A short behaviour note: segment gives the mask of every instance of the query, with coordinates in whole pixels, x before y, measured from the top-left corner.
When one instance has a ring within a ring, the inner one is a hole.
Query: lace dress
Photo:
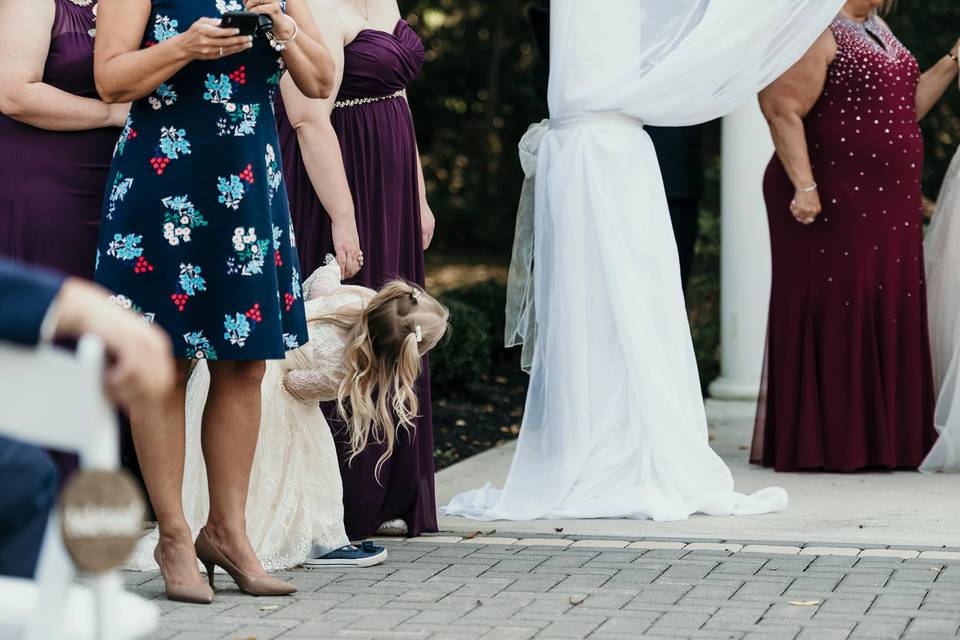
[[[280,361],[268,361],[262,387],[262,412],[258,445],[252,469],[246,515],[248,536],[264,568],[270,572],[301,565],[315,544],[330,551],[350,544],[344,528],[343,492],[335,444],[318,402],[334,400],[344,374],[343,357],[346,341],[344,331],[319,319],[344,307],[363,304],[372,292],[364,288],[341,285],[339,265],[335,261],[316,271],[304,284],[309,342]],[[184,512],[194,537],[206,521],[209,505],[206,471],[201,449],[201,420],[210,380],[207,365],[201,360],[189,380],[186,405],[186,448],[183,493]],[[133,569],[156,570],[152,554],[157,538],[156,530],[142,540],[131,563]]]

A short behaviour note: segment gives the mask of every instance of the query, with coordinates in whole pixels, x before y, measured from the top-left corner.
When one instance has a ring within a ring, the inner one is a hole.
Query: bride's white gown
[[[935,425],[940,435],[934,447],[920,467],[923,472],[947,471],[960,472],[960,151],[952,161],[939,196],[935,215],[926,236],[925,245],[929,310],[935,381],[939,390],[935,414]]]
[[[315,543],[331,551],[350,544],[343,525],[342,485],[335,446],[330,430],[317,401],[336,399],[337,389],[344,375],[342,362],[347,339],[341,329],[318,319],[346,306],[361,304],[373,293],[366,289],[341,285],[339,267],[334,261],[316,272],[303,283],[309,342],[280,361],[268,361],[262,387],[262,409],[260,433],[250,481],[246,515],[247,532],[259,560],[269,572],[301,565]],[[184,511],[194,537],[206,521],[209,505],[206,471],[201,449],[201,420],[211,378],[205,362],[200,361],[188,382],[186,409],[186,443],[183,500]],[[156,530],[141,540],[130,563],[132,569],[157,569],[152,554],[158,538]],[[306,400],[297,400],[282,384],[285,373],[289,387]]]
[[[520,146],[527,178],[519,210],[508,305],[508,343],[524,343],[524,361],[531,375],[525,414],[516,452],[503,490],[488,486],[454,497],[444,512],[480,520],[512,520],[623,517],[677,520],[696,514],[756,514],[786,509],[787,493],[775,487],[749,495],[737,493],[728,467],[710,448],[698,373],[680,281],[677,252],[656,154],[643,125],[680,126],[707,121],[734,111],[796,62],[823,32],[844,3],[839,0],[551,0],[550,121],[533,127]]]

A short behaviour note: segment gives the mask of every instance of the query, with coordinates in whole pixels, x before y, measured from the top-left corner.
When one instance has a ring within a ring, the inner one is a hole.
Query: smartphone
[[[220,26],[223,28],[234,28],[239,30],[240,35],[253,36],[262,28],[267,29],[272,28],[272,20],[267,16],[251,12],[241,11],[229,12],[223,14]]]

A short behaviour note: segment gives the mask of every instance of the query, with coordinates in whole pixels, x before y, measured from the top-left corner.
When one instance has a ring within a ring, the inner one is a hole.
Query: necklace
[[[363,7],[362,14],[365,20],[365,21],[369,22],[369,17],[368,0],[364,0],[363,3]]]

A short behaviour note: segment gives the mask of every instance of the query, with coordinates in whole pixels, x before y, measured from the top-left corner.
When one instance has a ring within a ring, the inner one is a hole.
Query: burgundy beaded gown
[[[839,46],[822,95],[804,121],[810,156],[824,209],[809,227],[796,222],[788,209],[795,190],[777,156],[767,169],[764,186],[772,244],[773,273],[765,379],[751,457],[752,461],[782,471],[807,470],[852,471],[869,468],[917,468],[936,439],[933,423],[934,395],[928,332],[922,236],[921,172],[924,148],[917,120],[916,101],[919,67],[914,57],[877,18],[860,25],[839,15],[830,26]]]
[[[0,253],[20,262],[49,268],[88,279],[93,277],[105,184],[119,130],[111,128],[70,132],[41,130],[0,114],[0,139],[4,151],[0,155]],[[54,0],[56,11],[43,82],[70,94],[98,99],[93,72],[93,58],[95,17],[92,6],[81,7],[68,0]]]
[[[397,277],[424,286],[424,255],[421,232],[416,141],[411,114],[405,98],[398,94],[417,77],[424,61],[424,45],[409,24],[401,19],[392,33],[371,29],[362,30],[344,50],[344,74],[337,101],[349,102],[334,109],[331,118],[340,143],[346,174],[352,192],[361,247],[366,265],[350,283],[376,288]],[[400,431],[392,458],[383,467],[378,478],[373,470],[384,449],[373,444],[347,465],[349,442],[335,418],[333,408],[326,407],[337,443],[343,481],[346,529],[351,541],[368,537],[384,522],[398,518],[406,521],[410,535],[437,531],[434,479],[433,438],[429,368],[425,360],[425,372],[419,384],[420,417],[412,434]],[[303,273],[309,274],[323,265],[325,256],[333,251],[330,220],[314,191],[302,159],[296,135],[280,103],[277,114],[286,181]]]

